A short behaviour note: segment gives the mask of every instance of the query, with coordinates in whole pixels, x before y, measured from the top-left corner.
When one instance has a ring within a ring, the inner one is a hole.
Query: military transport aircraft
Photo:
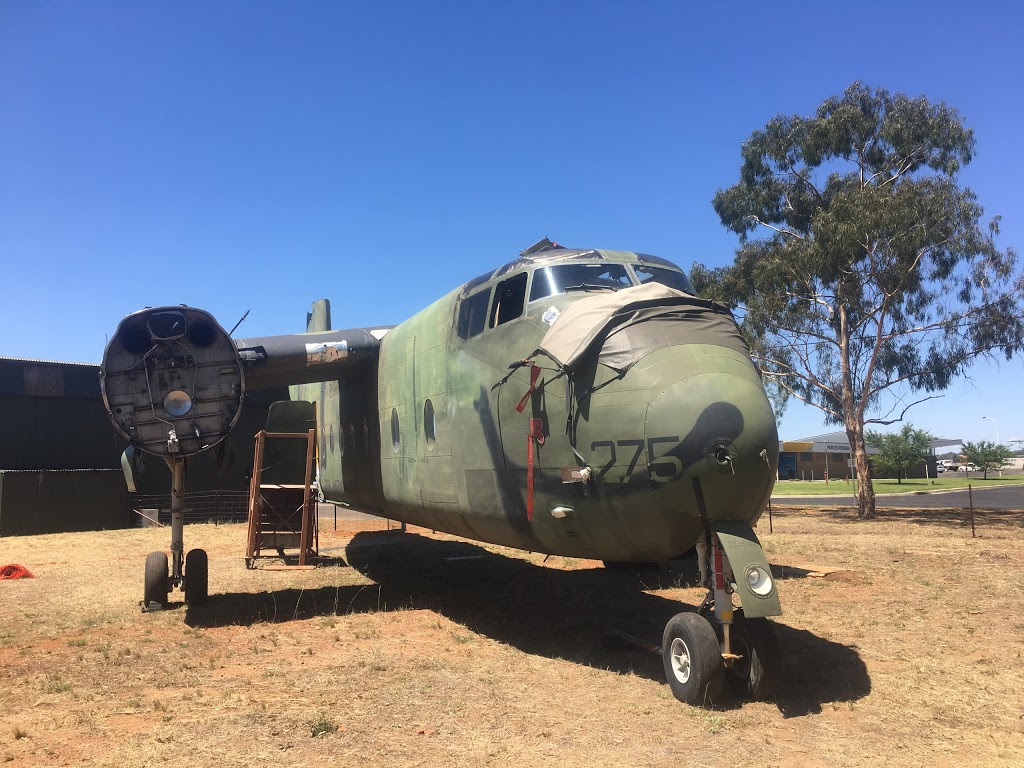
[[[696,547],[701,578],[709,593],[699,611],[678,613],[665,627],[661,651],[668,682],[676,698],[696,705],[716,700],[727,674],[752,698],[769,697],[780,675],[781,654],[768,616],[782,614],[775,583],[753,527],[767,504],[777,472],[778,442],[775,420],[760,379],[728,308],[697,297],[684,272],[669,261],[633,252],[565,249],[544,239],[511,262],[471,280],[397,326],[332,331],[328,302],[315,302],[304,333],[233,341],[209,313],[183,306],[145,309],[125,317],[107,346],[100,374],[104,401],[117,429],[138,449],[162,456],[172,467],[172,564],[163,552],[149,555],[145,596],[165,602],[169,587],[183,586],[187,602],[203,602],[207,594],[207,559],[202,549],[183,554],[183,468],[186,457],[219,445],[237,420],[246,388],[292,385],[291,398],[317,402],[320,491],[325,498],[406,523],[523,550],[614,562],[662,561]]]

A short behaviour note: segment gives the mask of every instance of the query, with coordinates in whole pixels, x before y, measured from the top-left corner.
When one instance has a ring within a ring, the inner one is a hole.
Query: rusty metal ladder
[[[256,436],[253,471],[250,483],[247,546],[245,558],[246,568],[253,568],[256,559],[263,557],[285,557],[284,549],[298,549],[298,564],[284,567],[310,568],[308,560],[318,558],[318,519],[316,511],[316,495],[313,488],[314,468],[316,463],[317,429],[311,428],[305,433],[294,433],[259,431]],[[305,479],[303,484],[263,483],[263,476],[267,442],[273,440],[306,440]],[[275,550],[273,555],[263,553],[269,549]]]

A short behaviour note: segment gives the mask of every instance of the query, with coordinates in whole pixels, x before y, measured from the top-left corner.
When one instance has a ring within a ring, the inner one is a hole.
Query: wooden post
[[[772,514],[772,510],[771,499],[769,498],[768,504],[770,532],[773,532]]]

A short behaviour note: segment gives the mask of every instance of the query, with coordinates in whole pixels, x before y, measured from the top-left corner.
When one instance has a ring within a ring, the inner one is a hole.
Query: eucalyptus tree
[[[828,423],[843,424],[852,449],[861,517],[874,515],[874,497],[865,447],[865,425],[895,424],[916,404],[936,396],[980,357],[1012,356],[1024,346],[1023,277],[1017,272],[1015,251],[998,247],[999,218],[985,221],[975,193],[958,182],[958,174],[975,154],[975,138],[956,109],[944,104],[854,83],[841,95],[826,99],[811,117],[777,115],[743,144],[739,182],[716,193],[712,203],[723,224],[739,235],[740,245],[733,266],[712,270],[694,264],[693,282],[704,294],[733,304],[768,387],[821,409]]]

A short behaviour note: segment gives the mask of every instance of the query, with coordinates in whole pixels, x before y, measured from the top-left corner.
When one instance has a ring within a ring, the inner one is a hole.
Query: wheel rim
[[[674,676],[679,682],[683,684],[687,683],[690,678],[691,672],[691,659],[689,650],[686,644],[682,639],[677,637],[673,639],[670,648],[670,660],[672,672]]]

